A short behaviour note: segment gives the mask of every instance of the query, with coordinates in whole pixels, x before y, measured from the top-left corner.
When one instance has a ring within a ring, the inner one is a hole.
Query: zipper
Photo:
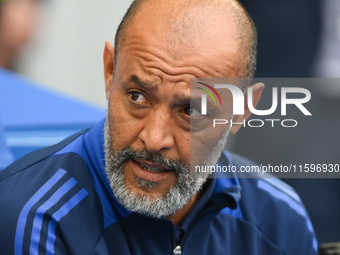
[[[179,243],[176,242],[176,238],[175,229],[172,223],[173,239],[173,244],[175,248],[173,251],[173,255],[180,255],[182,254],[181,250],[184,245],[185,242],[190,234],[189,234],[196,225],[197,221],[198,222],[204,217],[210,213],[216,210],[220,210],[228,206],[229,204],[229,202],[228,202],[221,205],[211,208],[208,209],[198,214],[196,218],[193,222],[190,223],[186,232],[182,239]]]
[[[178,245],[173,251],[173,255],[181,255],[182,254],[181,251],[181,246]]]
[[[198,215],[196,219],[192,222],[191,223],[188,227],[187,231],[183,237],[181,241],[176,247],[173,251],[173,254],[175,255],[181,254],[181,246],[182,248],[184,244],[189,235],[189,234],[196,225],[196,223],[200,221],[201,219],[202,218],[208,214],[216,210],[219,210],[226,207],[227,205],[228,204],[225,204],[218,206],[214,208],[210,208],[207,210]],[[175,253],[175,252],[179,252],[180,253]],[[175,239],[176,240],[176,236]],[[175,242],[176,245],[176,241]]]
[[[175,247],[173,251],[173,255],[180,255],[182,254],[181,250],[181,246],[177,243],[177,240],[175,230],[175,225],[174,227],[173,223],[171,223],[171,227],[173,240],[173,247]]]

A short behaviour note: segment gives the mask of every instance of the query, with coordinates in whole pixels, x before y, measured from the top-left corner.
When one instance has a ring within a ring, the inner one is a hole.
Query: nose
[[[147,150],[151,152],[158,152],[162,150],[166,150],[172,148],[174,145],[174,140],[172,126],[171,124],[172,120],[171,114],[165,109],[154,109],[148,113],[148,116],[143,119],[144,125],[142,130],[139,135],[139,139],[143,142]]]

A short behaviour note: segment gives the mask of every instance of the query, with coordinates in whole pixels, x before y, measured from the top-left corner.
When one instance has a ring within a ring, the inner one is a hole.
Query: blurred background
[[[106,104],[103,75],[102,57],[104,48],[104,44],[106,40],[113,42],[116,29],[124,14],[132,1],[126,0],[104,0],[97,2],[76,0],[74,1],[60,0],[56,1],[50,0],[41,0],[36,2],[38,2],[39,16],[35,34],[31,42],[20,57],[20,61],[16,61],[14,68],[20,73],[29,78],[54,90],[59,91],[102,107]],[[17,0],[6,0],[9,1],[19,1]]]
[[[105,116],[105,109],[106,101],[102,59],[105,40],[113,41],[116,29],[131,1],[113,1],[105,0],[98,2],[57,0],[59,1],[41,0],[0,0],[0,169],[4,168],[9,163],[33,150],[56,143],[75,132],[89,127]]]
[[[0,169],[17,158],[34,149],[55,143],[72,133],[92,125],[104,116],[105,100],[102,58],[105,40],[113,42],[116,29],[131,1],[121,0],[110,1],[104,0],[96,2],[76,0],[72,1],[60,0],[0,0]],[[254,20],[259,36],[257,77],[295,78],[300,77],[339,77],[340,63],[340,0],[240,0]],[[259,163],[279,165],[288,162],[296,162],[309,163],[313,160],[319,163],[339,163],[340,153],[339,128],[340,86],[330,86],[326,88],[311,87],[312,96],[311,107],[322,125],[310,125],[299,133],[278,135],[277,130],[263,128],[259,129],[243,128],[239,134],[231,140],[228,148]],[[290,179],[286,181],[299,192],[310,214],[318,239],[320,243],[340,241],[340,179],[330,180]],[[264,95],[259,108],[268,105],[268,100]]]

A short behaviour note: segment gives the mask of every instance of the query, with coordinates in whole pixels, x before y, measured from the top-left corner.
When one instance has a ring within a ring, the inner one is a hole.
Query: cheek
[[[117,94],[111,93],[109,113],[110,119],[110,124],[111,142],[113,143],[113,147],[117,150],[120,150],[131,146],[134,142],[138,140],[138,136],[140,132],[140,125],[141,123],[137,121],[127,112],[123,102],[123,95],[119,95]]]
[[[204,161],[212,151],[221,139],[223,135],[226,130],[226,127],[220,128],[222,127],[216,127],[213,131],[209,130],[205,131],[192,133],[190,137],[190,165],[191,167],[200,166],[202,165]]]
[[[189,166],[190,164],[191,159],[190,156],[191,156],[190,149],[190,133],[188,132],[179,131],[175,136],[176,149],[174,150],[176,154],[177,155],[169,155],[170,157],[175,158],[179,158],[185,165]]]
[[[218,143],[222,138],[225,133],[229,127],[232,114],[231,107],[222,108],[220,112],[216,112],[212,118],[208,120],[209,124],[201,130],[196,132],[190,132],[190,165],[195,167],[196,166],[201,166],[204,161],[213,150]],[[214,125],[214,119],[219,119],[228,120],[228,124],[218,125]]]

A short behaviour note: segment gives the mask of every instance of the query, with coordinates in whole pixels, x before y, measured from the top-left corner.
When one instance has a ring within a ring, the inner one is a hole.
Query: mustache
[[[144,149],[139,150],[135,150],[130,147],[120,150],[115,153],[114,159],[118,165],[122,165],[125,161],[130,160],[135,160],[137,159],[144,160],[148,161],[152,163],[161,165],[167,168],[173,169],[176,173],[189,173],[188,167],[180,160],[176,159],[170,159],[167,157],[159,153],[152,153]]]

